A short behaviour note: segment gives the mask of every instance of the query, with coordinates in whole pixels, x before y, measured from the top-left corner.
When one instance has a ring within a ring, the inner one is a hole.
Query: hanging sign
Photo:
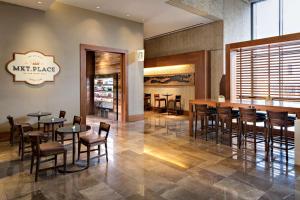
[[[8,72],[14,76],[14,81],[19,82],[25,82],[32,85],[37,85],[41,84],[45,82],[53,82],[55,75],[59,74],[60,68],[55,61],[53,56],[44,55],[42,52],[32,51],[24,54],[20,53],[14,53],[13,59],[7,64],[7,68]]]

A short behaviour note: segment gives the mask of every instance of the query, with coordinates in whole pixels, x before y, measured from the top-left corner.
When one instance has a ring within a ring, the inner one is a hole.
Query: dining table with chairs
[[[38,124],[37,128],[28,123],[24,123],[16,122],[12,116],[6,116],[11,126],[11,145],[15,145],[13,139],[18,132],[19,138],[19,154],[21,162],[26,159],[25,155],[31,155],[30,173],[33,173],[35,167],[35,180],[37,182],[40,171],[52,169],[56,172],[64,173],[73,173],[87,169],[90,165],[90,158],[90,153],[93,151],[98,151],[97,157],[99,162],[101,156],[106,156],[106,160],[108,163],[107,140],[110,130],[110,125],[101,121],[99,124],[99,129],[98,133],[90,132],[92,126],[83,124],[81,116],[73,116],[73,124],[63,124],[67,121],[65,117],[66,115],[66,111],[60,111],[58,117],[51,116],[51,112],[37,112],[29,113],[27,116],[38,118]],[[65,142],[66,141],[71,140],[72,149],[72,162],[68,164],[67,161],[67,154],[70,144]],[[87,152],[87,164],[80,163],[80,153],[84,152]],[[43,168],[40,167],[43,162],[54,161],[54,166]],[[100,145],[105,144],[105,154],[100,154]],[[58,156],[63,155],[62,164],[58,165]],[[81,145],[87,146],[87,150],[82,150]],[[40,130],[41,123],[45,129]],[[76,162],[76,152],[79,154]],[[71,135],[71,139],[65,136]],[[94,149],[90,148],[96,146],[98,147]],[[82,135],[79,133],[85,133]]]

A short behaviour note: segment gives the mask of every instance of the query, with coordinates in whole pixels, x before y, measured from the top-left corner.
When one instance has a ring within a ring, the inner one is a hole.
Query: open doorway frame
[[[87,70],[86,59],[87,51],[93,51],[115,53],[121,54],[122,56],[121,76],[122,80],[122,89],[121,114],[121,121],[123,122],[127,122],[128,120],[128,66],[128,51],[126,50],[112,48],[92,45],[84,44],[80,44],[80,115],[82,118],[84,124],[86,124],[87,108],[86,110],[87,98],[87,78],[86,74]]]

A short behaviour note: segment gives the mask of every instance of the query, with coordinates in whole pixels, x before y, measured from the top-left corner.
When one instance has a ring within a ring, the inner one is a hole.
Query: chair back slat
[[[13,117],[9,115],[8,117],[7,115],[7,118],[9,122],[11,129],[13,129],[15,124],[14,121]]]
[[[241,108],[240,106],[239,110],[240,114],[240,120],[242,121],[256,123],[256,109],[254,108]]]
[[[218,119],[220,120],[227,121],[231,121],[232,119],[232,108],[230,107],[217,107],[217,111]]]
[[[154,99],[159,99],[160,97],[160,95],[158,94],[154,94]]]
[[[195,108],[196,113],[201,115],[202,114],[206,114],[204,115],[208,114],[209,110],[208,112],[208,108],[207,104],[197,104],[196,103]]]
[[[74,116],[73,121],[73,125],[77,125],[75,124],[80,125],[81,125],[81,120],[83,119],[79,116]]]
[[[110,124],[104,122],[100,122],[99,131],[99,135],[101,136],[102,131],[105,132],[105,139],[107,140],[109,134],[110,128]]]
[[[62,109],[59,113],[59,118],[65,118],[66,112],[67,111],[62,111]]]
[[[40,135],[38,134],[36,134],[32,133],[34,134],[29,134],[30,140],[31,141],[31,145],[32,153],[35,155],[40,155],[40,145],[41,141],[40,140]]]
[[[288,121],[288,112],[281,112],[271,111],[267,111],[268,121],[269,124],[275,126],[286,126]]]

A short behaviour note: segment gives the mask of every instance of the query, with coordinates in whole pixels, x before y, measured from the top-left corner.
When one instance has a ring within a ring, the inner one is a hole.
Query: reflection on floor
[[[52,199],[145,199],[182,199],[186,200],[197,199],[300,199],[300,187],[299,170],[292,165],[281,164],[281,157],[279,152],[274,161],[269,163],[265,162],[263,158],[263,151],[254,156],[253,151],[240,151],[233,147],[232,149],[224,145],[217,145],[212,141],[206,142],[200,139],[195,141],[187,135],[188,123],[187,118],[160,114],[146,113],[145,121],[123,124],[112,123],[112,133],[109,138],[109,161],[107,165],[104,156],[98,164],[97,159],[92,162],[92,166],[87,170],[72,174],[63,175],[59,174],[55,176],[51,170],[41,175],[38,183],[34,183],[34,177],[29,174],[30,159],[23,162],[19,161],[16,147],[11,148],[7,143],[0,143],[0,200],[7,199],[37,199],[41,200]],[[89,117],[89,123],[93,127],[92,131],[96,132],[100,119]],[[69,151],[68,162],[71,162],[71,151]]]

